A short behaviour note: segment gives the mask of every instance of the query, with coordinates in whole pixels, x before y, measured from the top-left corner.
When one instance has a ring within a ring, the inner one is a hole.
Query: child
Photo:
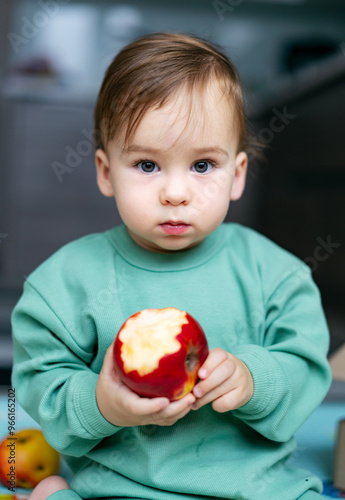
[[[329,388],[331,375],[326,358],[329,336],[319,296],[308,266],[255,231],[234,223],[223,223],[231,200],[239,200],[245,185],[250,137],[246,129],[239,79],[233,65],[216,47],[199,38],[178,34],[150,34],[130,44],[117,55],[107,71],[98,98],[95,115],[97,184],[104,196],[114,197],[124,225],[84,237],[64,246],[33,272],[25,282],[24,292],[13,313],[14,360],[13,383],[20,403],[41,426],[48,442],[62,454],[74,473],[71,489],[61,477],[50,477],[37,486],[30,500],[92,498],[166,500],[190,499],[309,500],[320,498],[322,483],[317,477],[286,463],[295,448],[294,434],[322,400]],[[179,401],[169,402],[167,398],[140,398],[119,381],[112,363],[112,343],[119,328],[128,317],[141,309],[171,307],[187,311],[199,321],[207,336],[211,353],[199,371],[200,380],[192,391]]]

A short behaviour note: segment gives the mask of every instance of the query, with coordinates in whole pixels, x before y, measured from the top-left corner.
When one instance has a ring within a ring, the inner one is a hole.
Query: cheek
[[[140,204],[145,197],[146,190],[139,181],[138,183],[135,178],[131,175],[125,174],[127,175],[120,175],[115,179],[113,184],[115,197],[118,203],[124,206],[129,205],[136,204]]]
[[[207,213],[210,211],[210,207],[212,207],[212,211],[221,211],[227,207],[230,201],[231,185],[228,177],[222,176],[212,181],[199,186],[198,195],[196,198],[196,202],[195,206],[200,209],[200,211]]]
[[[118,184],[118,189],[115,190],[115,198],[118,210],[122,218],[129,218],[140,221],[147,215],[154,202],[154,197],[152,193],[142,186],[137,186],[130,183],[125,183],[122,187]]]

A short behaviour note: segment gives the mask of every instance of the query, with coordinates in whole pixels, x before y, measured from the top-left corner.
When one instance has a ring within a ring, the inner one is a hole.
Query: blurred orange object
[[[0,500],[26,500],[29,498],[29,494],[1,494],[0,492]]]
[[[0,492],[0,500],[26,500],[29,498],[29,494],[1,494]]]
[[[13,488],[17,487],[26,488],[34,488],[40,481],[49,476],[57,473],[59,468],[59,454],[46,441],[41,430],[35,429],[27,429],[15,433],[11,436],[7,436],[0,445],[0,480],[2,484],[8,488]],[[8,500],[7,497],[12,498],[10,494],[1,500]]]

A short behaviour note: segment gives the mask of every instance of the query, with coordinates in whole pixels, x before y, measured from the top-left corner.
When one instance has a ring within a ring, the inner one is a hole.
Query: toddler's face
[[[240,198],[245,184],[247,158],[244,152],[236,154],[238,139],[235,127],[235,115],[231,105],[220,93],[215,85],[197,99],[189,123],[187,121],[189,98],[182,90],[176,98],[162,108],[150,110],[143,118],[138,127],[128,150],[122,148],[123,140],[115,140],[107,144],[106,151],[96,150],[97,183],[104,196],[114,196],[121,217],[133,239],[142,247],[152,251],[167,252],[189,249],[199,243],[222,223],[226,215],[230,201]]]

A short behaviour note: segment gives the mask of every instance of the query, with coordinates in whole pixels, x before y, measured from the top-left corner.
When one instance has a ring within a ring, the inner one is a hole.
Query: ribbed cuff
[[[105,419],[99,410],[96,399],[96,386],[98,378],[98,374],[91,372],[80,372],[80,375],[73,382],[77,384],[73,395],[74,401],[74,408],[79,419],[84,428],[97,439],[106,437],[113,434],[122,428],[112,424]]]
[[[47,497],[47,500],[82,500],[82,499],[75,491],[68,489],[64,489],[58,491]]]
[[[251,373],[253,379],[254,389],[252,398],[244,405],[236,410],[233,411],[234,416],[242,417],[252,415],[257,415],[263,412],[269,404],[273,393],[273,380],[270,353],[263,347],[255,345],[243,345],[235,347],[232,351],[232,354],[242,361],[247,367]]]

